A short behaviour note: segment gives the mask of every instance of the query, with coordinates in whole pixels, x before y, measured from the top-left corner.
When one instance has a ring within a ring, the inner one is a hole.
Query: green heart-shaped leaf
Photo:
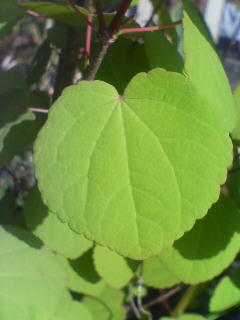
[[[134,77],[128,86],[123,96],[119,96],[113,87],[100,81],[88,82],[83,81],[78,85],[66,89],[49,113],[49,119],[39,135],[35,145],[35,158],[36,172],[44,202],[49,206],[50,211],[57,214],[60,220],[67,222],[73,230],[102,245],[110,248],[125,256],[135,259],[144,259],[161,252],[163,248],[168,247],[187,230],[191,229],[196,219],[204,217],[210,205],[218,199],[220,184],[224,182],[226,177],[226,168],[231,162],[231,143],[218,110],[201,98],[184,76],[156,69],[147,74],[142,73]]]

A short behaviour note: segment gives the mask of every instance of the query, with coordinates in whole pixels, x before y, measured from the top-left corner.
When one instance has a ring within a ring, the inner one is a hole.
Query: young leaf
[[[103,279],[111,286],[116,289],[120,289],[127,285],[134,275],[133,271],[137,268],[138,264],[136,261],[132,261],[124,258],[116,253],[106,248],[100,246],[96,246],[94,250],[94,262],[96,270]],[[130,264],[136,264],[135,265]]]
[[[164,289],[165,288],[170,288],[174,286],[175,285],[180,283],[180,280],[167,269],[163,264],[159,256],[153,256],[143,262],[143,275],[144,284],[151,287]]]
[[[221,312],[231,308],[239,304],[240,304],[240,270],[238,269],[232,278],[228,276],[223,277],[217,285],[212,296],[211,296],[209,308],[210,312]]]
[[[163,251],[160,257],[161,261],[165,265],[167,269],[186,284],[195,284],[209,280],[221,273],[234,259],[240,248],[240,218],[238,210],[234,202],[230,199],[222,196],[217,203],[213,205],[204,219],[197,221],[192,230],[184,234],[182,238],[175,242],[173,246]]]
[[[74,232],[65,224],[60,221],[55,215],[48,211],[47,207],[43,203],[39,191],[35,186],[30,192],[26,201],[24,209],[25,217],[28,229],[30,230],[44,242],[44,244],[52,250],[72,259],[76,258],[80,256],[86,251],[92,247],[93,243],[84,238],[82,235],[79,235]]]
[[[234,93],[234,99],[236,107],[237,115],[237,120],[236,125],[232,133],[232,138],[238,140],[240,140],[240,86],[238,86]]]
[[[0,311],[0,319],[30,320],[34,319],[39,320],[49,320],[59,307],[60,301],[66,301],[66,308],[68,304],[68,295],[67,288],[68,277],[66,271],[55,255],[42,246],[41,242],[35,237],[24,230],[13,227],[0,227],[0,284],[1,288]]]
[[[168,247],[187,230],[191,229],[196,220],[203,217],[212,203],[216,201],[219,195],[219,185],[226,180],[226,168],[231,162],[231,144],[222,120],[216,110],[198,95],[196,91],[183,75],[156,69],[147,74],[142,73],[134,77],[128,86],[123,96],[119,96],[115,89],[108,84],[99,81],[89,82],[83,81],[79,84],[66,89],[50,111],[48,121],[38,136],[35,146],[35,159],[36,173],[44,201],[51,211],[57,214],[60,220],[67,222],[73,230],[100,244],[114,250],[120,254],[135,259],[144,259],[161,252],[163,248]]]
[[[184,28],[184,50],[186,57],[185,70],[191,82],[194,86],[199,94],[200,94],[212,105],[219,109],[219,113],[224,121],[227,129],[230,133],[234,129],[236,116],[235,108],[231,91],[227,78],[217,54],[205,38],[191,20],[187,13],[185,11],[183,20]]]

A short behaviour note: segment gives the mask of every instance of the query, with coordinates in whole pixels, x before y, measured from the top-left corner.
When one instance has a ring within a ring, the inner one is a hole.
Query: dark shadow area
[[[19,240],[24,242],[30,246],[31,247],[37,249],[41,249],[43,246],[43,244],[40,239],[39,239],[32,234],[23,229],[12,226],[6,225],[2,225],[2,228],[13,236],[17,238]]]
[[[214,204],[210,209],[207,215],[202,219],[197,221],[194,226],[189,232],[185,233],[182,238],[175,242],[174,247],[183,257],[189,260],[201,260],[210,258],[215,256],[226,248],[229,244],[235,233],[240,233],[240,215],[236,206],[233,202],[226,198],[220,197],[217,203]]]
[[[96,283],[101,280],[99,276],[95,270],[94,266],[93,257],[93,249],[91,249],[86,252],[80,257],[74,260],[69,260],[70,265],[77,274],[85,280],[93,284]]]
[[[43,223],[44,219],[48,216],[49,212],[48,208],[44,205],[43,201],[42,201],[40,193],[37,187],[35,186],[29,193],[24,209],[24,215],[26,216],[26,220],[27,226],[30,231],[34,231],[37,227]]]

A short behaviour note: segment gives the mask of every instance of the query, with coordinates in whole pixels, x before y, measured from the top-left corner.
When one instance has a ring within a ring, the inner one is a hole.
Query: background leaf
[[[2,258],[0,264],[0,284],[1,288],[0,309],[0,317],[3,319],[26,319],[47,320],[53,315],[60,306],[60,302],[64,297],[64,307],[68,306],[68,296],[70,301],[66,287],[67,287],[68,277],[64,268],[54,254],[44,248],[39,240],[29,233],[21,229],[13,227],[0,227],[0,254]]]
[[[234,94],[234,99],[236,107],[237,117],[237,121],[234,129],[232,133],[232,138],[238,140],[240,140],[240,86],[238,86],[235,91]]]
[[[231,91],[226,74],[225,73],[216,52],[214,51],[209,43],[194,24],[186,12],[185,11],[183,20],[184,30],[184,52],[186,56],[185,66],[185,70],[191,82],[195,87],[199,94],[200,94],[211,104],[218,109],[225,124],[228,132],[234,129],[236,118],[236,114]]]
[[[159,256],[153,256],[143,262],[143,274],[142,276],[145,284],[148,286],[155,288],[170,288],[179,283],[180,283],[180,280],[167,269],[162,262]]]
[[[47,247],[48,247],[53,251],[57,252],[67,257],[72,259],[76,258],[80,256],[86,251],[92,247],[93,243],[82,236],[77,234],[70,229],[68,225],[61,222],[57,217],[57,216],[48,211],[47,207],[43,203],[39,191],[35,186],[30,192],[27,199],[24,209],[25,216],[28,229],[41,239]]]
[[[94,262],[96,270],[98,273],[108,284],[117,289],[120,289],[127,285],[134,275],[134,271],[136,271],[138,265],[138,261],[131,261],[130,259],[126,259],[114,252],[106,248],[100,246],[96,246],[94,250]]]
[[[189,0],[183,0],[183,7],[185,11],[198,30],[205,38],[213,48],[214,49],[215,47],[213,39],[209,30],[206,23],[205,23],[204,19],[194,3]]]
[[[46,120],[46,115],[42,114],[35,115],[30,111],[27,108],[32,106],[32,101],[33,97],[29,94],[26,84],[16,71],[9,71],[5,72],[0,72],[0,168],[8,162],[17,154],[33,143],[39,130]],[[36,96],[34,99],[34,106],[37,107],[37,103],[38,101]]]
[[[213,205],[204,219],[197,221],[192,230],[184,234],[182,238],[175,242],[171,248],[164,250],[160,256],[161,261],[167,268],[171,272],[179,279],[188,284],[195,284],[209,280],[221,273],[234,259],[240,248],[240,216],[236,205],[230,198],[226,198],[222,196],[217,203]]]
[[[238,269],[235,273],[232,278],[228,276],[223,277],[217,285],[210,300],[209,308],[210,312],[221,312],[231,308],[239,304],[240,304],[240,269]]]
[[[144,37],[146,52],[149,63],[150,69],[158,67],[162,68],[166,70],[175,72],[182,73],[184,64],[182,58],[175,48],[166,38],[161,32],[155,32],[151,33],[147,33]]]
[[[78,27],[82,28],[82,27],[86,26],[86,22],[78,16],[78,15],[68,3],[43,2],[39,1],[41,2],[29,2],[23,3],[22,2],[21,7],[27,9],[27,10],[31,10],[54,20],[73,27]],[[88,11],[78,6],[78,10],[87,18],[89,15]]]
[[[177,320],[203,320],[207,319],[197,314],[185,314],[179,317],[177,317]],[[159,319],[162,320],[170,320],[174,318],[164,317],[163,317]]]
[[[92,255],[92,250],[82,255],[80,258],[73,260],[68,260],[61,256],[61,260],[69,274],[69,289],[75,292],[93,296],[98,296],[102,291],[107,284],[100,278],[96,272],[93,264]]]
[[[1,0],[0,3],[0,39],[2,39],[6,36],[10,34],[12,30],[15,25],[20,19],[24,17],[26,11],[18,5],[16,3],[14,0]]]
[[[122,93],[133,76],[140,72],[149,70],[147,57],[144,49],[144,45],[126,38],[119,38],[115,43],[111,45],[100,67],[96,76],[96,79],[105,81],[115,86],[119,93]]]

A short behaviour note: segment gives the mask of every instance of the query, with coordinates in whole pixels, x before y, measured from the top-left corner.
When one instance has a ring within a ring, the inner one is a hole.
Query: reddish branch
[[[44,18],[44,16],[40,14],[30,10],[27,10],[27,13],[35,17],[40,18]]]
[[[83,76],[83,80],[87,80],[90,81],[94,79],[98,70],[107,51],[109,46],[114,40],[117,34],[137,33],[142,32],[149,32],[157,30],[162,30],[176,26],[182,23],[182,21],[178,21],[173,23],[160,26],[149,27],[141,28],[128,28],[120,30],[123,26],[127,23],[132,20],[133,17],[127,18],[129,19],[124,20],[124,17],[132,1],[133,0],[122,0],[113,19],[108,28],[106,28],[104,17],[102,9],[102,0],[95,0],[96,8],[98,19],[100,44],[95,56],[93,59],[92,63],[91,63]],[[68,0],[72,2],[74,0]]]
[[[87,68],[88,67],[90,63],[89,59],[90,59],[91,42],[92,30],[92,26],[89,24],[88,23],[87,30],[86,42],[85,55],[85,68]],[[88,20],[91,24],[92,22],[92,17],[90,17],[89,16]]]
[[[147,309],[159,303],[161,303],[165,300],[169,298],[179,292],[183,287],[179,285],[179,286],[176,287],[171,290],[165,294],[160,296],[157,298],[149,302],[142,306],[146,309]]]
[[[48,109],[34,108],[28,108],[28,110],[36,113],[47,113],[50,111]]]
[[[130,28],[122,29],[120,32],[120,34],[137,33],[146,32],[150,32],[154,31],[163,30],[173,27],[174,27],[181,24],[182,22],[182,20],[179,20],[179,21],[172,23],[159,26],[148,27],[136,28]]]
[[[129,8],[132,1],[133,0],[122,0],[122,1],[108,29],[109,34],[110,38],[114,36],[119,30],[122,23],[124,17],[126,13]]]

